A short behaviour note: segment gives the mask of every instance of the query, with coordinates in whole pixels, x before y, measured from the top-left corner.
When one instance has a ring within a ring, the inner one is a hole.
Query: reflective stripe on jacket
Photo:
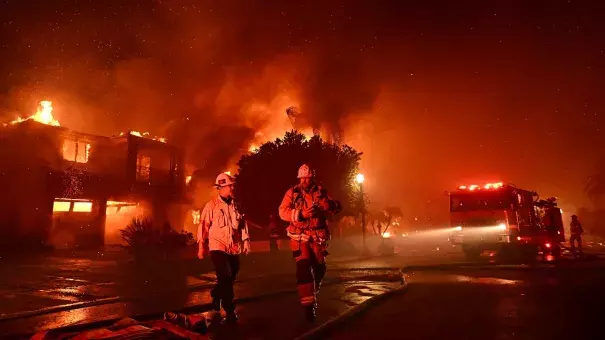
[[[297,241],[308,242],[310,237],[319,240],[323,239],[327,240],[329,236],[327,232],[327,215],[334,214],[339,212],[341,208],[340,203],[328,196],[327,191],[316,185],[315,185],[306,192],[300,185],[296,185],[288,190],[285,195],[279,208],[279,215],[281,219],[290,223],[287,231],[289,237]],[[318,206],[319,212],[317,216],[312,218],[306,219],[302,218],[302,211],[307,208],[314,205]],[[320,208],[326,203],[329,208],[327,211]],[[317,232],[322,229],[326,232]]]

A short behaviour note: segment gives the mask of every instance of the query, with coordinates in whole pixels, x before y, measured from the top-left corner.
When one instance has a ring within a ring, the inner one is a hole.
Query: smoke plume
[[[3,101],[6,115],[11,118],[17,112],[27,116],[40,99],[53,100],[56,115],[64,126],[83,132],[111,135],[127,130],[148,131],[185,148],[189,169],[200,169],[209,176],[223,170],[253,143],[258,144],[281,135],[291,127],[285,113],[287,106],[299,106],[314,126],[329,135],[342,135],[344,117],[350,114],[370,109],[379,88],[366,80],[366,64],[355,50],[358,43],[346,44],[342,32],[325,34],[313,18],[321,7],[289,4],[278,7],[271,5],[187,0],[156,2],[115,6],[117,1],[109,1],[101,7],[82,5],[71,8],[57,4],[39,11],[62,13],[60,17],[31,22],[12,22],[25,28],[12,37],[19,40],[19,56],[31,61],[8,89]],[[330,5],[339,20],[349,15],[338,6]],[[60,29],[40,30],[52,22]]]

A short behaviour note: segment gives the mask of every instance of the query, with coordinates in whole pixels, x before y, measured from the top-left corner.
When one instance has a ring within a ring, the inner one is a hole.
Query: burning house
[[[134,132],[114,137],[98,136],[76,132],[60,126],[50,115],[50,119],[22,119],[0,128],[0,186],[2,190],[0,209],[0,235],[13,244],[24,242],[37,245],[45,244],[57,247],[91,247],[121,242],[119,230],[123,228],[136,216],[149,217],[158,227],[167,223],[176,226],[182,225],[184,216],[181,212],[184,195],[185,179],[183,165],[183,156],[180,150],[162,140],[155,140]],[[42,102],[42,112],[46,109]]]

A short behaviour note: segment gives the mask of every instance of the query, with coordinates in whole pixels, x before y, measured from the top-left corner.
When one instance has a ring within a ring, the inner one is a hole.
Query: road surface
[[[542,294],[532,298],[528,308],[537,309],[532,316],[538,322],[546,322],[537,317],[558,310],[552,306],[573,306],[569,293],[580,284],[568,278],[578,278],[582,284],[594,282],[585,296],[600,297],[597,287],[605,283],[597,273],[603,269],[600,261],[584,262],[568,259],[556,264],[542,262],[535,268],[517,267],[493,268],[484,272],[445,271],[434,265],[462,263],[464,259],[458,249],[443,246],[419,250],[409,249],[394,256],[372,258],[360,260],[333,258],[330,267],[329,284],[322,290],[320,301],[319,324],[379,293],[395,288],[397,283],[365,278],[360,276],[384,276],[387,268],[417,267],[408,273],[409,291],[374,309],[359,321],[369,326],[348,336],[362,338],[371,328],[387,332],[380,336],[397,338],[398,330],[404,321],[418,338],[427,338],[422,329],[434,323],[463,330],[470,329],[469,338],[495,332],[492,326],[474,328],[474,320],[484,320],[489,325],[499,324],[499,315],[486,313],[482,308],[489,308],[490,313],[498,306],[508,303],[520,303],[509,295],[525,289],[520,296],[536,291]],[[1,303],[0,334],[30,333],[36,331],[61,327],[81,325],[100,320],[116,320],[127,316],[156,314],[188,307],[190,312],[204,311],[198,307],[209,302],[209,289],[214,279],[209,264],[202,264],[194,274],[177,271],[167,277],[164,272],[156,276],[137,276],[141,273],[115,271],[115,261],[102,259],[93,260],[48,258],[46,264],[31,264],[18,267],[10,279],[5,280]],[[268,296],[240,304],[241,323],[236,332],[231,329],[219,329],[216,337],[243,338],[274,338],[280,331],[293,337],[302,334],[313,325],[304,324],[294,291],[294,279],[291,253],[282,253],[246,257],[235,295],[245,298],[268,294]],[[379,320],[398,315],[405,315],[394,327]],[[566,292],[555,296],[548,295],[543,286]],[[504,329],[495,333],[499,339],[510,330]],[[357,276],[353,281],[339,282],[343,277]],[[486,257],[481,263],[489,265],[492,259]],[[290,293],[270,294],[290,289]],[[282,325],[283,330],[268,325]],[[19,284],[19,277],[28,279]],[[542,314],[542,305],[549,310]],[[346,336],[335,332],[334,337]],[[517,317],[515,322],[527,319]],[[40,310],[45,305],[49,310]],[[68,304],[61,310],[61,304]]]
[[[332,335],[333,339],[510,339],[601,339],[605,333],[605,262],[599,261],[590,263],[567,263],[548,268],[516,269],[453,270],[448,271],[412,273],[407,292],[392,298],[369,311]]]

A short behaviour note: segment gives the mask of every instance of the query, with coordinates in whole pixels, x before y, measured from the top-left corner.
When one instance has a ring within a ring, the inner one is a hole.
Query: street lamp
[[[360,183],[358,184],[362,185],[365,179],[364,175],[360,173],[356,175],[356,179],[357,183]]]
[[[364,198],[363,185],[365,178],[363,174],[360,173],[356,175],[356,181],[359,185],[360,195],[361,219],[362,235],[362,251],[364,255],[367,253],[366,243],[365,220],[365,202]]]

